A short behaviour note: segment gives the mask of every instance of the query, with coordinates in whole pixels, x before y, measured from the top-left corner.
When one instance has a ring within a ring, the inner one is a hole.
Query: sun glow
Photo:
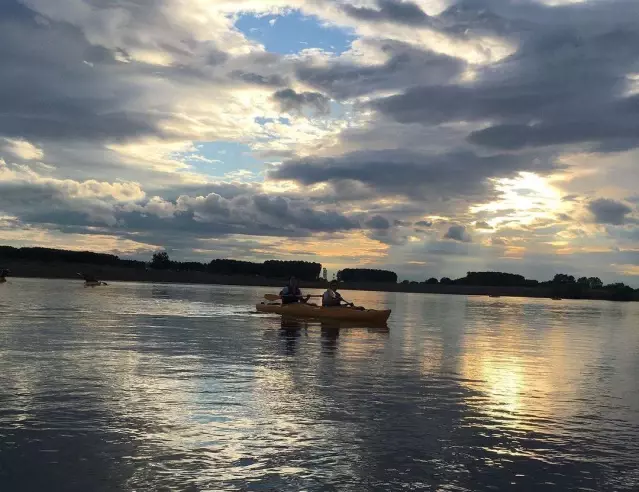
[[[497,200],[471,207],[470,212],[474,214],[482,213],[490,216],[486,220],[492,227],[496,227],[505,222],[529,225],[540,219],[551,218],[561,211],[566,211],[567,205],[561,200],[562,192],[550,184],[550,180],[533,173],[522,172],[515,178],[501,178],[491,180],[500,196]]]

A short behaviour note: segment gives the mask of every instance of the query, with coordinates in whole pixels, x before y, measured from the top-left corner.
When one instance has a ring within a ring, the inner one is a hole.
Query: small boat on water
[[[82,273],[78,273],[76,274],[85,280],[84,286],[87,287],[105,286],[108,284],[105,282],[97,280],[93,275],[84,274]]]
[[[390,316],[392,310],[380,310],[364,309],[344,306],[338,307],[323,307],[311,304],[297,303],[283,305],[278,303],[265,303],[263,302],[256,305],[257,312],[273,313],[293,317],[299,317],[321,319],[348,320],[349,321],[362,321],[372,323],[385,323]]]
[[[6,280],[6,276],[9,275],[10,271],[7,269],[0,269],[0,283],[4,283],[8,280]]]
[[[85,287],[105,286],[107,285],[107,283],[100,281],[85,281]]]

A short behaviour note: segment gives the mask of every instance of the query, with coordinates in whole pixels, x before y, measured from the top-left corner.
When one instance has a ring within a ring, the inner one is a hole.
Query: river
[[[294,322],[255,312],[254,304],[273,288],[169,284],[111,283],[106,287],[86,288],[78,281],[9,278],[0,288],[0,485],[6,491],[159,491],[378,491],[415,490],[452,491],[639,490],[639,304],[368,292],[342,293],[356,304],[393,309],[387,329]]]

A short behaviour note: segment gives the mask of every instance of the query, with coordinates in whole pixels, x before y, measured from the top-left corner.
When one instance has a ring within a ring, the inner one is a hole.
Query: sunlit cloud
[[[496,200],[488,203],[469,207],[472,214],[486,213],[491,216],[484,221],[491,227],[497,228],[504,223],[523,225],[528,225],[541,219],[553,218],[559,213],[570,210],[569,206],[562,200],[562,192],[551,184],[550,180],[532,173],[523,172],[514,178],[500,178],[491,180],[500,197]]]

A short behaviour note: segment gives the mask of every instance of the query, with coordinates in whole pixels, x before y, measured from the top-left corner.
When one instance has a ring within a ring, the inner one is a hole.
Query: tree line
[[[386,270],[372,269],[360,269],[347,268],[337,272],[336,279],[340,282],[359,282],[392,283],[396,283],[398,278],[397,274],[394,272]]]
[[[319,279],[322,267],[320,263],[301,261],[290,261],[268,260],[262,263],[227,259],[215,259],[208,263],[170,261],[168,252],[155,252],[149,266],[154,269],[162,270],[197,271],[220,275],[235,275],[258,276],[270,278],[285,278],[294,276],[301,280],[312,281]]]
[[[581,298],[594,291],[605,291],[609,293],[611,298],[615,300],[630,300],[634,298],[635,289],[623,283],[616,283],[606,284],[598,277],[584,277],[575,278],[575,276],[561,273],[557,274],[550,280],[541,282],[536,280],[527,279],[521,275],[491,271],[487,272],[468,272],[466,276],[454,280],[448,277],[443,277],[439,280],[433,277],[420,283],[430,285],[450,285],[496,287],[547,288],[553,296],[568,298]],[[402,281],[403,284],[419,284],[419,282]]]
[[[72,263],[82,263],[94,265],[109,266],[116,266],[144,268],[145,262],[136,260],[122,259],[115,255],[85,251],[77,251],[38,247],[27,247],[17,248],[10,246],[0,246],[0,259],[9,260],[35,261],[47,263],[55,262]]]
[[[129,268],[202,272],[220,275],[236,275],[259,276],[270,278],[285,278],[293,276],[306,281],[319,280],[323,265],[314,262],[269,260],[261,263],[228,259],[215,259],[207,263],[189,261],[183,262],[171,260],[167,251],[154,252],[150,262],[128,259],[123,259],[111,254],[38,247],[29,247],[17,248],[10,246],[0,246],[0,267],[2,261],[25,261],[73,263],[101,266],[113,266]],[[467,272],[466,276],[456,279],[445,277],[439,279],[432,277],[422,282],[402,281],[403,285],[435,284],[469,286],[547,288],[556,296],[571,298],[579,298],[593,291],[608,291],[613,299],[623,300],[632,298],[636,291],[623,283],[604,284],[599,277],[578,277],[558,272],[551,280],[540,282],[536,280],[527,279],[522,275],[500,272],[488,271],[486,272]],[[346,283],[397,283],[398,277],[396,273],[388,270],[357,268],[346,268],[337,272],[336,280]]]

